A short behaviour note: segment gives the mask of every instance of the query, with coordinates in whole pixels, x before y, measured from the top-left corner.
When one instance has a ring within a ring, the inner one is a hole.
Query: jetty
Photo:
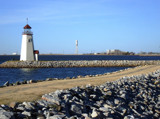
[[[76,61],[71,60],[67,61],[7,61],[1,64],[0,63],[0,68],[57,68],[78,67],[132,67],[148,65],[158,65],[160,64],[160,60],[80,60]]]

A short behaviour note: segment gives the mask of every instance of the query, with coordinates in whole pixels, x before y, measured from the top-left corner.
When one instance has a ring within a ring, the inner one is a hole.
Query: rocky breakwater
[[[10,119],[26,119],[30,118],[35,119],[46,119],[44,118],[51,119],[107,119],[105,118],[114,119],[152,119],[152,118],[156,119],[160,119],[160,70],[150,74],[137,76],[128,77],[124,77],[116,81],[112,82],[106,82],[105,84],[98,86],[93,86],[89,85],[80,87],[75,87],[70,89],[64,90],[59,90],[42,96],[42,100],[31,102],[15,103],[11,103],[10,106],[2,105],[0,107],[0,118]]]
[[[144,61],[140,60],[135,61],[131,60],[97,60],[87,61],[89,60],[85,61],[84,60],[80,61],[8,61],[1,64],[0,63],[0,68],[48,68],[65,67],[131,67],[147,65],[159,65],[160,63],[160,61],[156,61],[152,60],[153,61],[142,60]]]

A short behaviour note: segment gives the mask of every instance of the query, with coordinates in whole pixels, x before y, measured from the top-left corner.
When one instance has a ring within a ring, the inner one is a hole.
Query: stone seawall
[[[50,68],[67,67],[133,67],[137,66],[152,65],[160,65],[160,60],[148,60],[150,61],[142,60],[94,60],[90,61],[84,60],[86,61],[83,60],[79,61],[8,61],[1,64],[0,63],[0,68]]]

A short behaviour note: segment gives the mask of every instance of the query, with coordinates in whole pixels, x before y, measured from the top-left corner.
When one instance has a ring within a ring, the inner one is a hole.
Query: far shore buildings
[[[107,55],[134,55],[134,53],[132,52],[126,52],[116,49],[112,49],[114,50],[107,50]]]
[[[112,54],[117,55],[122,55],[124,52],[117,49],[112,49],[114,50],[107,50],[107,54],[110,55],[114,55]]]
[[[38,50],[34,50],[33,35],[32,30],[31,32],[31,27],[27,24],[28,25],[24,26],[24,31],[22,35],[22,43],[21,48],[20,61],[36,61],[34,60],[38,61],[38,56],[39,52]]]

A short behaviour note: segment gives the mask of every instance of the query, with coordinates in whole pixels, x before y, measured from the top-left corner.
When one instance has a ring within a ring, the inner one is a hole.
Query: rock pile
[[[14,86],[26,84],[29,84],[36,83],[44,81],[44,80],[25,80],[23,81],[18,81],[14,83],[10,83],[9,81],[5,82],[2,86],[0,86],[1,89],[3,87]],[[52,78],[53,81],[55,78]],[[47,79],[45,80],[47,81],[49,80]]]
[[[137,61],[129,60],[95,60],[91,61],[85,60],[87,61],[84,60],[80,61],[8,61],[1,64],[0,63],[0,68],[49,68],[66,67],[133,67],[137,66],[152,65],[156,65],[160,64],[160,61],[158,60],[154,61],[156,60],[149,60],[151,61],[143,60],[135,60]]]
[[[98,86],[93,86],[89,85],[80,87],[76,87],[66,90],[59,90],[42,96],[42,100],[39,100],[34,102],[12,103],[11,102],[10,106],[2,105],[0,107],[0,118],[10,119],[19,119],[23,118],[27,119],[29,118],[36,119],[46,119],[44,118],[53,119],[104,119],[108,118],[113,119],[122,119],[120,118],[129,119],[139,118],[146,119],[152,119],[152,118],[156,119],[160,118],[160,70],[157,71],[151,74],[136,76],[128,77],[124,77],[116,81],[112,82],[108,82],[102,85]]]

